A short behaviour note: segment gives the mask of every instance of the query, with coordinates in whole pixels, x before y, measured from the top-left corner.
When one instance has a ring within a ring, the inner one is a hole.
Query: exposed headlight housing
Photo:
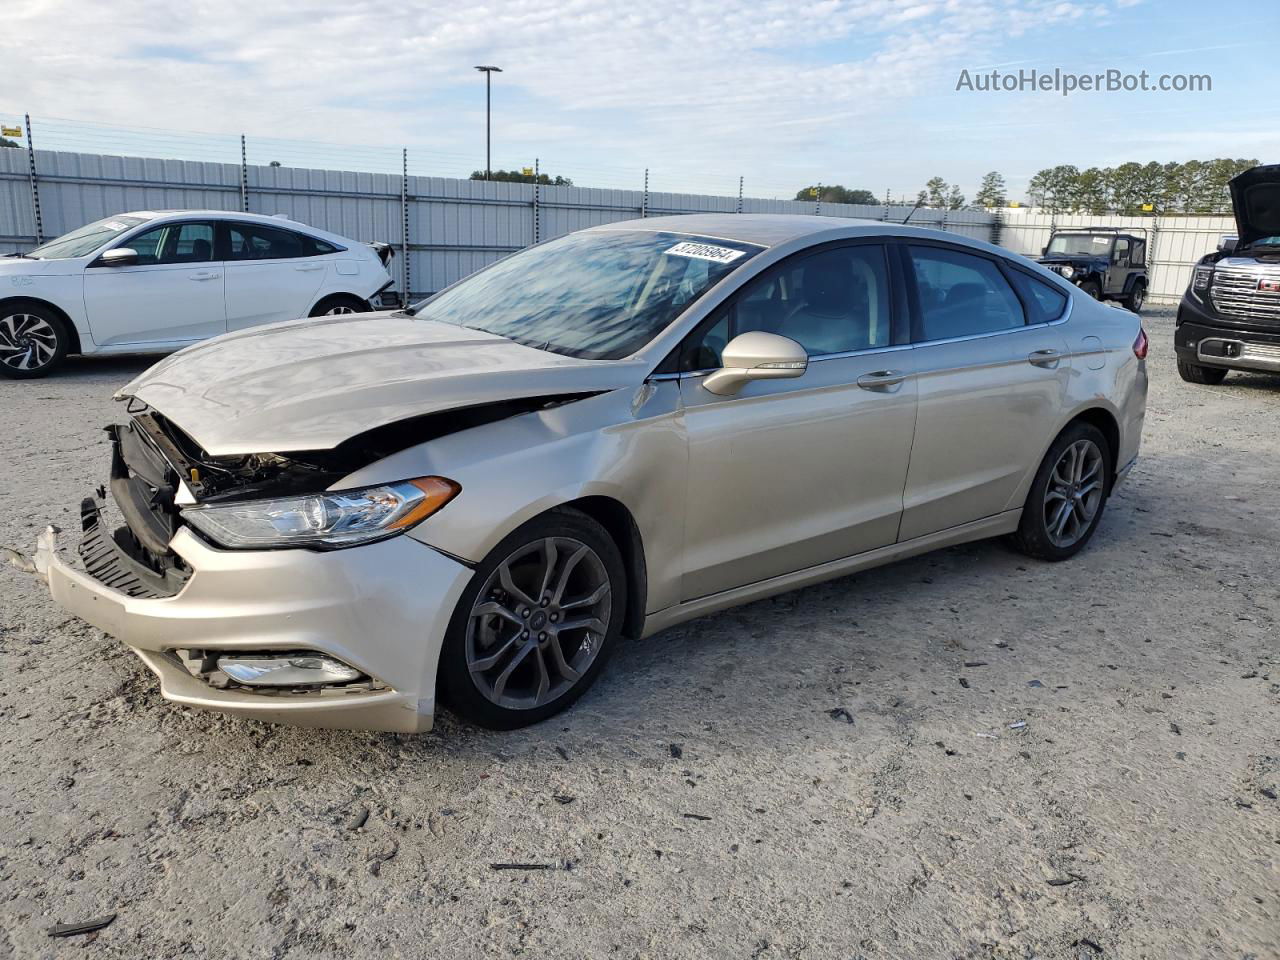
[[[359,671],[331,657],[312,653],[278,654],[227,654],[217,659],[217,666],[235,682],[248,686],[281,687],[333,685],[348,683],[364,677]]]
[[[219,546],[236,549],[295,547],[344,547],[373,541],[400,533],[439,510],[461,490],[457,483],[440,477],[427,477],[381,486],[274,499],[185,507],[181,513],[185,520]]]
[[[1075,271],[1073,267],[1069,265],[1063,265],[1060,269],[1061,274],[1064,278],[1069,280],[1073,278]]]

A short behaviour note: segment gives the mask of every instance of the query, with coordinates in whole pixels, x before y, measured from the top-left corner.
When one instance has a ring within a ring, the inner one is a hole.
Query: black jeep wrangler
[[[1146,262],[1147,238],[1105,227],[1084,227],[1055,231],[1038,262],[1072,282],[1094,299],[1119,301],[1132,312],[1141,312],[1149,284]]]
[[[1280,372],[1280,165],[1257,166],[1238,175],[1229,183],[1238,236],[1224,238],[1216,251],[1203,257],[1193,269],[1190,283],[1177,311],[1174,341],[1179,375],[1186,381],[1199,384],[1219,384],[1231,369]]]

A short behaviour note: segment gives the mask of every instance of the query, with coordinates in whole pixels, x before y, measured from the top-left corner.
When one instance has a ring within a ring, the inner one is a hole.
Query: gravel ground
[[[1150,313],[1152,386],[1143,456],[1085,553],[1063,565],[1034,564],[994,543],[952,549],[706,618],[624,648],[598,686],[567,714],[529,730],[492,735],[443,717],[432,735],[309,732],[193,712],[161,701],[151,675],[113,639],[57,610],[34,577],[0,570],[0,956],[311,957],[929,958],[974,957],[1274,958],[1280,956],[1280,667],[1276,666],[1280,570],[1280,377],[1234,374],[1217,389],[1182,384],[1172,367],[1172,314]],[[79,361],[45,382],[0,382],[0,543],[28,550],[47,519],[75,530],[74,505],[105,476],[109,392],[145,366],[143,360]],[[96,935],[50,940],[49,926],[115,913],[114,923]],[[494,864],[536,864],[546,870],[495,869]]]

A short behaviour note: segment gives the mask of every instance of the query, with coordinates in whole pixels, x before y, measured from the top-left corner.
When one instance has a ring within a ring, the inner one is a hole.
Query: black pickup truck
[[[1280,164],[1254,167],[1231,180],[1229,185],[1238,233],[1236,237],[1224,237],[1217,250],[1203,257],[1193,269],[1191,281],[1177,311],[1175,337],[1178,371],[1183,380],[1199,384],[1219,384],[1231,369],[1280,372]]]

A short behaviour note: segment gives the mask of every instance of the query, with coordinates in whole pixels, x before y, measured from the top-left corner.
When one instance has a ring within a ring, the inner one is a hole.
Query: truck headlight
[[[1212,278],[1213,270],[1212,266],[1196,266],[1194,270],[1193,279],[1193,291],[1201,292],[1207,289]]]
[[[400,533],[439,510],[461,490],[458,483],[439,477],[428,477],[362,489],[223,504],[209,504],[183,508],[182,518],[218,545],[234,549],[315,546],[342,547],[368,542]]]

